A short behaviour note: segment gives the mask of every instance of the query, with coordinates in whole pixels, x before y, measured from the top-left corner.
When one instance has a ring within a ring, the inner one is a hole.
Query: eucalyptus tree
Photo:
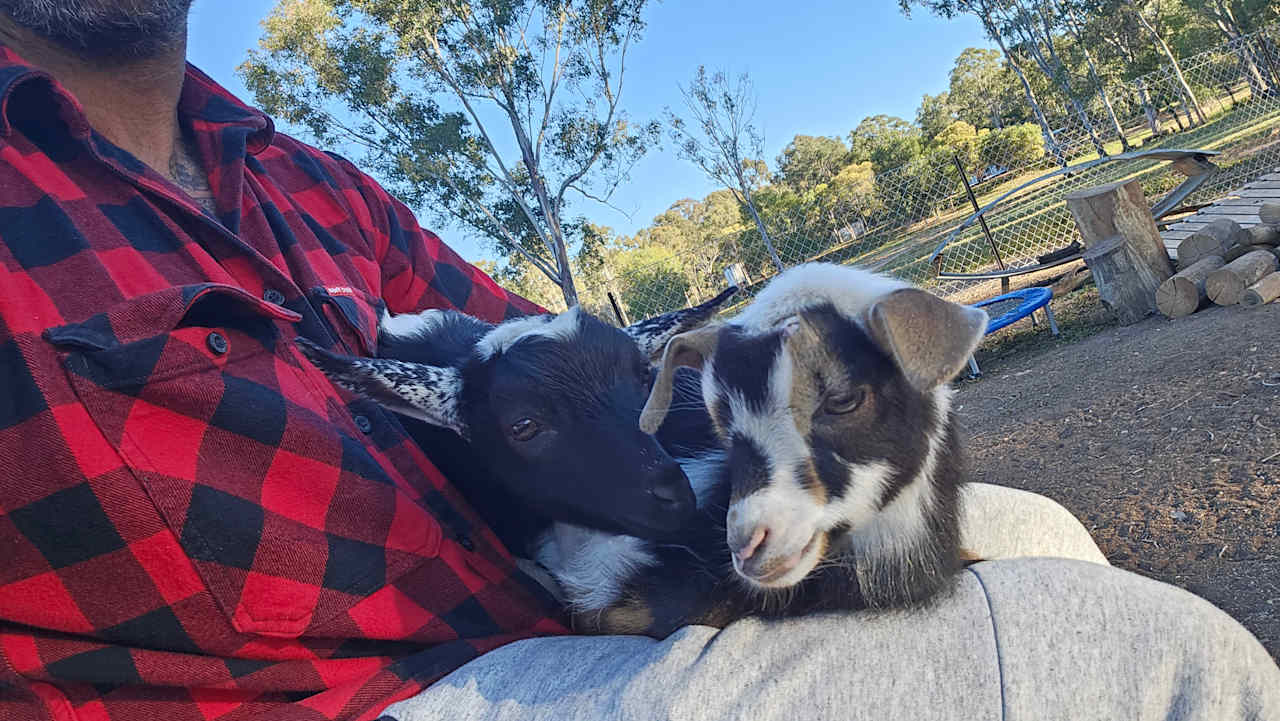
[[[260,45],[239,69],[262,107],[306,129],[317,139],[362,149],[366,166],[407,202],[493,241],[500,254],[535,268],[559,288],[567,306],[579,302],[568,251],[584,225],[567,214],[572,200],[606,202],[637,160],[659,137],[658,123],[633,123],[620,106],[628,52],[643,32],[645,0],[280,0],[266,21]]]

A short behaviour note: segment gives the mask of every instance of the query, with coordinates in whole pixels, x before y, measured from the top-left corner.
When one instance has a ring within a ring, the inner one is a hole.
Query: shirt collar
[[[242,127],[247,130],[246,151],[250,154],[257,154],[269,147],[274,139],[274,124],[266,114],[245,104],[193,65],[188,62],[178,109],[180,115],[199,122],[207,129]],[[0,43],[0,137],[7,137],[12,131],[10,120],[10,103],[17,88],[28,83],[40,83],[59,103],[72,131],[87,134],[89,126],[79,103],[45,71],[29,64],[10,48]]]

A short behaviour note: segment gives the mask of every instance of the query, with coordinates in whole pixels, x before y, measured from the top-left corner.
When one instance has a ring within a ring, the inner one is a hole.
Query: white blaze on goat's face
[[[737,364],[736,371],[708,372],[719,406],[713,413],[730,445],[729,463],[736,476],[727,521],[728,540],[735,569],[745,578],[765,586],[790,586],[802,579],[816,563],[826,544],[818,535],[826,494],[813,476],[804,430],[796,423],[792,410],[794,360],[785,346],[787,332],[778,332],[768,338],[742,344],[757,359],[768,362],[752,368]],[[732,346],[722,358],[736,364],[745,360],[741,355],[734,358]],[[763,376],[750,372],[763,367],[768,372]],[[764,388],[764,393],[751,392],[755,388]]]

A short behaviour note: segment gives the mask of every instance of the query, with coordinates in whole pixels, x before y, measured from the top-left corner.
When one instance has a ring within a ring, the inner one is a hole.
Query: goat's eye
[[[513,423],[510,428],[510,436],[517,441],[529,441],[541,432],[541,426],[535,421],[528,418],[524,418]]]
[[[823,406],[824,412],[833,415],[841,415],[849,413],[857,409],[864,402],[866,395],[866,389],[861,388],[850,391],[834,394],[825,399]]]

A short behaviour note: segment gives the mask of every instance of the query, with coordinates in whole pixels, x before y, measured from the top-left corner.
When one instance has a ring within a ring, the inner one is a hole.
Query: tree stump
[[[1127,180],[1076,192],[1067,196],[1066,202],[1080,231],[1086,249],[1082,257],[1091,270],[1102,300],[1122,324],[1135,323],[1156,310],[1155,295],[1159,285],[1174,274],[1168,255],[1138,180]]]
[[[1241,304],[1248,307],[1253,307],[1271,302],[1280,296],[1280,272],[1272,272],[1248,288],[1241,297]]]
[[[1120,324],[1127,325],[1140,321],[1155,310],[1155,299],[1157,290],[1165,278],[1158,275],[1132,252],[1123,236],[1116,235],[1085,250],[1083,259],[1091,271],[1101,299],[1105,306],[1114,313]]]
[[[1179,269],[1184,269],[1197,262],[1202,258],[1211,255],[1224,255],[1237,245],[1244,244],[1248,235],[1235,221],[1225,218],[1219,218],[1180,242],[1177,251],[1178,265]]]
[[[1275,225],[1255,225],[1246,229],[1248,237],[1243,241],[1250,245],[1275,245],[1280,244],[1280,232]]]
[[[1071,193],[1066,198],[1066,203],[1076,222],[1086,247],[1102,242],[1117,234],[1123,236],[1137,257],[1154,272],[1167,278],[1173,273],[1168,254],[1139,182],[1135,178]]]
[[[1275,255],[1266,250],[1256,250],[1234,261],[1211,273],[1207,278],[1205,284],[1206,294],[1211,301],[1218,305],[1233,305],[1240,302],[1245,290],[1267,275],[1275,272],[1278,264]]]
[[[1193,313],[1200,307],[1206,298],[1205,282],[1209,274],[1224,266],[1224,261],[1221,256],[1213,255],[1204,258],[1166,280],[1158,288],[1156,294],[1156,304],[1161,313],[1170,318],[1184,317]]]
[[[1280,225],[1280,203],[1274,202],[1264,202],[1259,209],[1259,216],[1263,224],[1270,225]]]

